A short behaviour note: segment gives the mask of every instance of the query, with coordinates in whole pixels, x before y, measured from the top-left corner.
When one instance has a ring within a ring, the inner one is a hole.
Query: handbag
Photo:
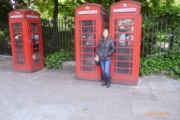
[[[99,56],[97,54],[94,59],[94,61],[96,65],[100,65],[100,63]]]

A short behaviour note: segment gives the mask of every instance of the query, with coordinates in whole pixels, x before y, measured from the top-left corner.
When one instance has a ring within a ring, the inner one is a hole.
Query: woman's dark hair
[[[106,28],[104,28],[102,34],[102,36],[100,40],[103,40],[110,39],[110,37],[109,30]],[[107,38],[104,38],[103,33],[105,30],[106,32],[107,30],[108,34]]]

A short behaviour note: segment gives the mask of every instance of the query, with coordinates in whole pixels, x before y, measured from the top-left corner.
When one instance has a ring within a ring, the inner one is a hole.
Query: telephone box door
[[[19,21],[15,22],[17,21],[15,21],[11,23],[10,26],[12,35],[11,37],[12,51],[14,58],[13,60],[15,64],[13,64],[19,68],[24,69],[26,69],[28,67],[26,59],[28,57],[25,53],[25,49],[24,42],[25,44],[24,38],[25,36],[23,32],[23,23]]]
[[[97,26],[97,19],[95,18],[91,19],[78,19],[79,27],[78,26],[77,30],[79,33],[77,37],[78,37],[79,42],[75,44],[78,46],[76,48],[77,51],[75,51],[80,53],[78,54],[76,54],[76,60],[78,60],[80,61],[76,63],[78,63],[81,65],[77,65],[77,67],[78,71],[84,73],[80,76],[84,76],[84,78],[88,78],[86,77],[89,76],[90,73],[95,74],[97,74],[97,71],[98,67],[96,65],[92,64],[92,62],[96,54],[96,52],[97,38],[99,38],[98,34],[96,33],[98,32],[97,29],[96,24]],[[96,80],[97,78],[90,78]],[[76,44],[80,44],[78,45]],[[93,77],[92,75],[91,77]],[[99,78],[101,77],[97,77]]]
[[[112,74],[112,79],[115,81],[119,81],[117,80],[121,79],[121,82],[129,83],[135,78],[133,78],[136,71],[135,72],[136,62],[136,52],[135,54],[136,49],[135,46],[137,42],[137,30],[138,26],[137,21],[137,17],[125,16],[121,17],[116,17],[112,18],[111,25],[111,26],[115,26],[112,29],[114,35],[111,36],[115,37],[112,39],[115,40],[116,47],[116,51],[113,57],[114,62],[113,63],[111,68]]]
[[[42,42],[42,37],[40,33],[41,29],[41,24],[40,22],[32,21],[28,21],[29,29],[28,34],[29,32],[28,36],[29,50],[28,54],[29,52],[29,56],[30,60],[29,58],[30,61],[29,62],[31,66],[31,68],[32,70],[37,69],[35,68],[39,66],[37,65],[43,65],[43,57]]]

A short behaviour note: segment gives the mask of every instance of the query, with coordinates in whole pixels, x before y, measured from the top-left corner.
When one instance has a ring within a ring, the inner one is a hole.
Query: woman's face
[[[108,36],[108,31],[106,30],[104,30],[103,35],[106,39]]]

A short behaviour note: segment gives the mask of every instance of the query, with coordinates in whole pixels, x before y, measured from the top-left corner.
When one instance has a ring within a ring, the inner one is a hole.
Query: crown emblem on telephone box
[[[87,6],[84,8],[88,10],[89,8],[89,6]]]
[[[127,4],[125,3],[124,2],[123,7],[127,7]]]

